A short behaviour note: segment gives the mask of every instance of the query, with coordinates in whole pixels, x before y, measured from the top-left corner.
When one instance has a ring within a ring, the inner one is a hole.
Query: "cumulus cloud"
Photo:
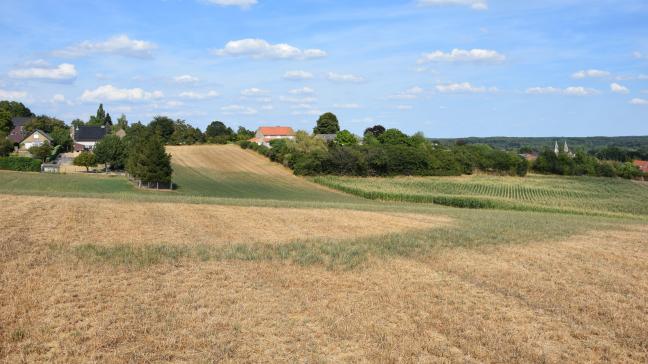
[[[257,59],[294,59],[299,60],[321,58],[327,55],[325,51],[318,49],[307,49],[303,50],[288,44],[283,43],[279,44],[272,44],[262,39],[247,38],[247,39],[236,40],[227,42],[224,48],[213,51],[214,55],[222,57],[227,56],[248,56]]]
[[[15,101],[24,99],[27,95],[27,93],[23,91],[15,91],[0,89],[0,99],[9,100]]]
[[[81,97],[81,101],[92,102],[119,101],[135,101],[157,99],[164,96],[161,91],[157,91],[147,92],[140,88],[122,89],[109,85],[103,85],[94,90],[85,90]]]
[[[506,60],[506,57],[494,50],[482,49],[473,49],[469,50],[459,49],[454,49],[449,52],[444,52],[439,50],[429,53],[425,53],[418,59],[418,64],[422,64],[434,62],[502,62]]]
[[[245,89],[241,91],[241,95],[251,97],[263,96],[264,95],[270,93],[266,90],[261,89],[255,87],[251,88]]]
[[[186,74],[188,75],[182,75],[174,77],[174,81],[177,83],[185,84],[190,83],[195,83],[199,81],[199,78],[191,75]]]
[[[256,109],[249,107],[233,104],[235,105],[229,105],[221,107],[221,110],[224,114],[229,115],[236,115],[234,114],[243,115],[253,115],[259,113]]]
[[[554,94],[574,96],[586,96],[598,94],[599,92],[598,90],[579,86],[573,86],[562,89],[560,88],[550,87],[535,87],[527,89],[526,92],[528,94]]]
[[[305,71],[299,70],[296,70],[292,71],[288,71],[282,76],[286,80],[304,80],[311,79],[313,78],[313,74]]]
[[[414,86],[414,87],[408,89],[402,92],[390,96],[387,98],[399,100],[411,99],[415,99],[421,94],[424,92],[424,89],[418,86]]]
[[[318,100],[314,97],[310,96],[298,97],[294,97],[280,96],[280,101],[288,103],[301,104],[309,104],[314,102]]]
[[[225,7],[230,6],[235,6],[239,7],[243,9],[247,9],[254,5],[258,4],[257,0],[205,0],[209,3],[216,5]]]
[[[293,89],[288,92],[291,94],[298,95],[307,94],[311,94],[315,93],[315,90],[311,88],[307,87],[301,87],[303,88]]]
[[[422,6],[446,6],[450,5],[459,6],[466,6],[470,7],[475,10],[488,10],[488,5],[486,0],[417,0],[417,3]]]
[[[365,81],[365,79],[361,76],[350,74],[340,74],[332,72],[328,72],[327,79],[334,82],[341,82],[360,83]]]
[[[334,107],[338,109],[360,109],[362,106],[356,103],[346,103],[344,104],[334,104]]]
[[[56,67],[50,67],[44,64],[28,68],[16,69],[9,71],[9,77],[19,79],[32,79],[39,80],[62,81],[67,81],[74,80],[78,74],[74,64],[63,63]]]
[[[110,38],[104,41],[95,42],[89,41],[84,41],[61,50],[54,51],[53,54],[59,57],[80,57],[98,54],[112,54],[137,58],[148,58],[152,57],[152,53],[157,47],[155,44],[147,41],[131,39],[126,35],[119,35]]]
[[[572,78],[576,79],[593,78],[599,78],[606,77],[610,76],[610,72],[595,69],[592,69],[588,70],[583,70],[576,72],[572,74]]]
[[[647,99],[635,98],[630,101],[630,103],[634,105],[648,105],[648,101]]]
[[[437,91],[444,93],[479,93],[496,92],[499,90],[495,87],[476,87],[467,82],[462,83],[454,83],[439,85],[436,86]]]
[[[211,90],[204,93],[203,93],[191,91],[180,92],[179,97],[196,100],[201,100],[218,97],[220,94],[213,90]]]
[[[624,86],[617,83],[612,83],[610,86],[611,91],[615,93],[626,94],[630,92],[628,88]]]

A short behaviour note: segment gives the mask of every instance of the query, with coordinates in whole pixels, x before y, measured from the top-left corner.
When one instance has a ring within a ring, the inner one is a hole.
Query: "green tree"
[[[105,118],[104,121],[103,125],[108,126],[112,126],[113,124],[112,119],[109,113],[107,113]]]
[[[19,102],[11,101],[0,101],[0,111],[6,111],[10,113],[11,117],[29,117],[34,116],[30,109],[26,107],[26,106]]]
[[[127,168],[130,174],[144,182],[155,182],[170,183],[173,171],[171,165],[171,155],[167,154],[161,139],[157,137],[148,138],[141,143],[137,144],[129,155],[127,164]]]
[[[81,152],[73,161],[74,166],[81,166],[85,167],[87,172],[89,172],[89,168],[97,165],[97,162],[95,156],[92,152],[84,151],[85,152]]]
[[[377,138],[383,144],[389,145],[408,144],[409,140],[409,137],[398,129],[388,129]]]
[[[32,156],[43,161],[44,162],[46,162],[47,158],[51,156],[53,148],[52,147],[49,143],[45,142],[45,143],[39,146],[34,146],[29,148],[28,151]]]
[[[73,141],[70,135],[70,129],[66,128],[55,127],[49,135],[53,138],[53,145],[60,146],[61,151],[66,152],[71,150],[73,145]]]
[[[63,129],[67,128],[66,124],[61,120],[45,115],[41,115],[34,117],[26,124],[25,123],[24,129],[29,133],[33,132],[37,129],[49,134],[53,132],[57,128]]]
[[[117,120],[117,130],[121,129],[125,130],[127,129],[129,124],[125,114],[124,115],[123,112]]]
[[[343,131],[338,132],[334,141],[334,143],[341,146],[356,145],[358,144],[358,140],[355,135],[353,135],[350,131],[346,130],[341,130]]]
[[[8,156],[12,153],[14,149],[13,142],[7,138],[6,134],[0,133],[0,157]]]
[[[374,135],[372,136],[377,137],[384,133],[386,130],[384,126],[380,125],[375,125],[372,127],[366,128],[363,134],[365,136],[367,136],[369,134]]]
[[[96,115],[90,117],[90,119],[87,125],[96,126],[105,125],[106,121],[106,113],[104,109],[103,104],[100,104],[97,110]]]
[[[250,139],[254,137],[255,133],[254,131],[246,129],[245,127],[241,126],[238,127],[236,134],[236,140],[241,141],[249,140]]]
[[[109,166],[114,169],[124,165],[124,161],[126,157],[126,147],[123,141],[118,137],[114,135],[107,135],[96,144],[94,151],[96,162],[104,164],[106,173],[109,171]]]
[[[233,140],[234,133],[232,129],[226,126],[223,122],[218,121],[214,121],[208,125],[205,134],[206,138],[209,143],[224,144],[229,141]]]
[[[339,123],[337,118],[335,114],[328,112],[321,115],[317,121],[317,125],[312,132],[315,134],[337,134],[340,130]]]
[[[14,127],[12,120],[12,117],[10,112],[6,110],[0,110],[0,133],[3,133],[8,134]]]
[[[174,122],[171,118],[164,116],[156,116],[149,124],[149,128],[152,132],[160,138],[163,143],[167,144],[170,140],[175,130],[174,126]]]
[[[74,119],[71,123],[72,126],[76,128],[77,127],[81,126],[85,126],[86,124],[83,120],[76,118],[78,119]]]

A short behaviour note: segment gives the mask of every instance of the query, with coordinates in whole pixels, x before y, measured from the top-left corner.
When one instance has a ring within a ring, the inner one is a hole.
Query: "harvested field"
[[[398,259],[378,262],[358,271],[329,271],[319,267],[303,267],[275,262],[244,262],[236,261],[154,265],[143,269],[90,263],[59,255],[23,233],[3,242],[4,251],[19,249],[23,254],[3,257],[0,275],[0,358],[7,362],[275,362],[279,361],[370,362],[628,362],[645,363],[648,359],[648,283],[642,278],[648,276],[648,229],[636,228],[575,236],[564,240],[538,244],[489,246],[475,249],[450,249],[422,260]]]
[[[241,243],[260,243],[273,244],[298,240],[302,241],[312,239],[340,240],[448,225],[452,219],[440,216],[344,210],[329,210],[255,207],[161,203],[136,203],[96,199],[62,198],[0,195],[0,213],[4,216],[0,229],[7,238],[26,234],[36,241],[69,244],[82,244],[90,242],[94,244],[196,244],[223,245]],[[42,206],[57,206],[57,213],[53,214]],[[21,221],[35,221],[22,225]]]

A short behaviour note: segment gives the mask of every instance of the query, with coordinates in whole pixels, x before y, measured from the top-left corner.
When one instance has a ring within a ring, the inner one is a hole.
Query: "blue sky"
[[[152,0],[146,1],[2,0],[0,15],[0,98],[24,101],[34,112],[53,115],[69,122],[76,117],[87,119],[101,101],[114,118],[124,112],[130,121],[148,121],[157,114],[185,120],[203,129],[211,120],[221,120],[232,126],[290,125],[300,129],[311,129],[318,115],[329,110],[337,114],[343,127],[357,133],[376,123],[410,132],[422,131],[429,137],[648,135],[648,3],[644,0],[554,0],[532,1],[492,0],[290,1],[268,0]]]

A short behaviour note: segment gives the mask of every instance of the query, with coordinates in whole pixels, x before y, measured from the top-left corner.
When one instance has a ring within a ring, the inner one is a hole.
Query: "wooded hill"
[[[509,150],[518,149],[522,147],[531,147],[533,150],[540,151],[546,148],[553,148],[557,140],[561,148],[566,140],[571,149],[583,149],[587,151],[601,149],[610,146],[633,149],[648,149],[648,136],[634,136],[604,137],[598,136],[596,137],[471,137],[465,138],[429,139],[446,145],[454,144],[458,141],[462,141],[468,144],[486,144],[498,149],[504,149]]]

